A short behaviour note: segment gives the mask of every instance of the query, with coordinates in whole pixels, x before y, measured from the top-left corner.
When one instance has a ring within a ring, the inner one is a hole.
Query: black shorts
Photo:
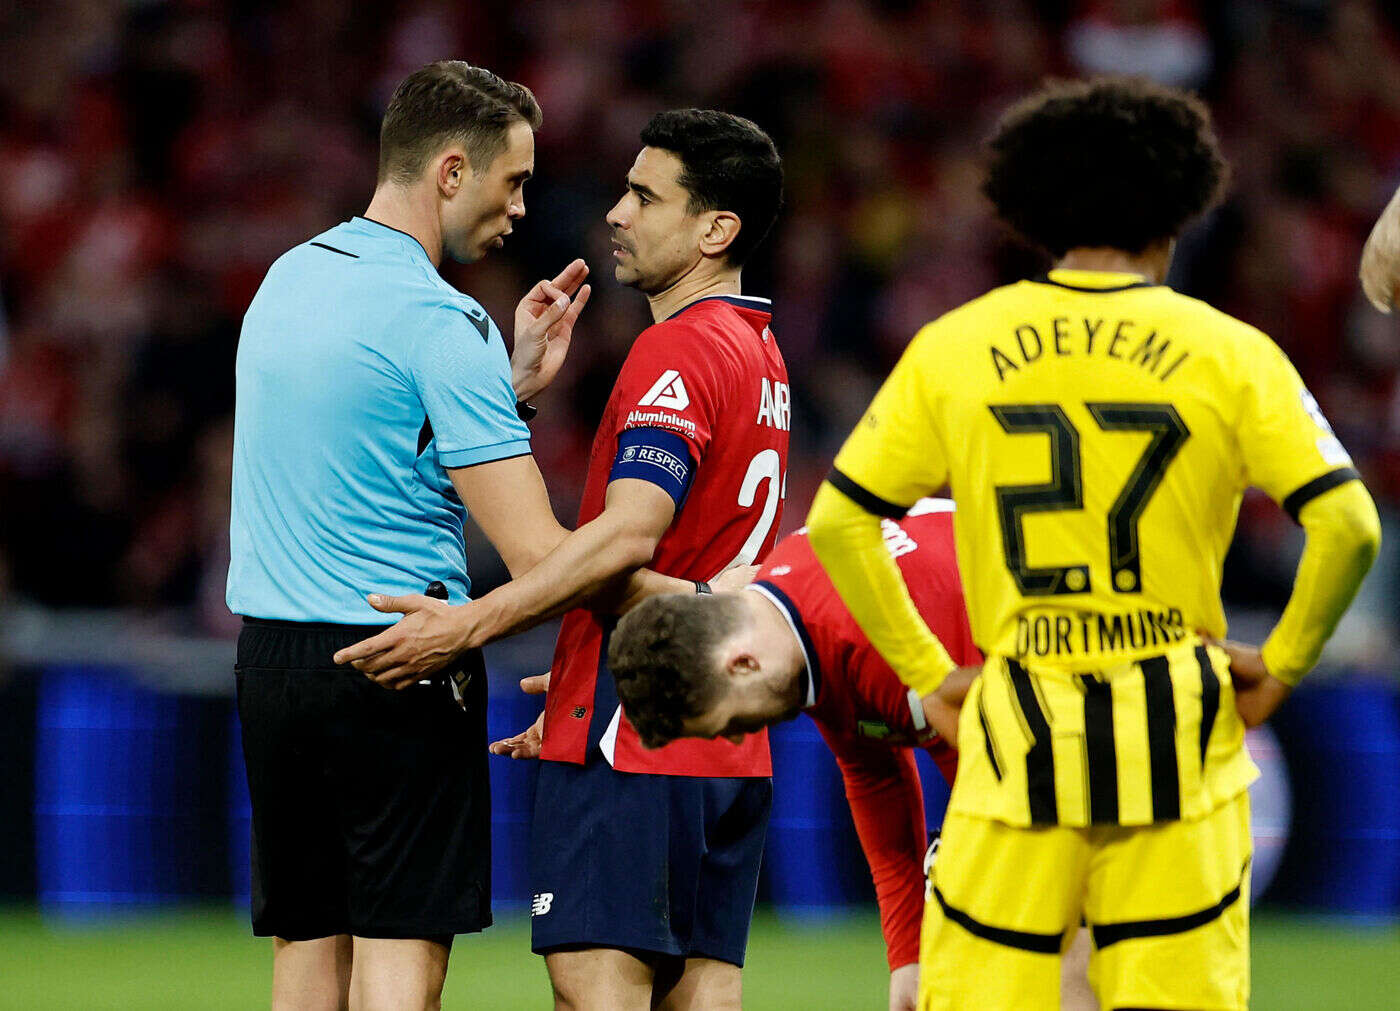
[[[333,652],[383,629],[246,620],[238,642],[236,674],[242,737],[252,811],[252,921],[255,935],[302,940],[341,934],[383,938],[432,938],[477,931],[490,924],[490,819],[485,721],[486,676],[479,652],[464,661],[472,673],[465,712],[442,680],[395,691],[379,687],[353,668],[333,666]]]
[[[617,772],[593,749],[587,766],[551,761],[540,762],[531,839],[532,947],[538,954],[566,948],[605,947],[663,956],[711,958],[743,966],[772,798],[772,780],[766,777],[710,778]]]

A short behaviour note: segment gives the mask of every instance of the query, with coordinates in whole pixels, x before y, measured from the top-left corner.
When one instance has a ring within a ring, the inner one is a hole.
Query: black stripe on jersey
[[[897,519],[903,518],[911,506],[901,506],[886,500],[869,491],[838,470],[833,468],[827,478],[827,482],[866,511],[882,517]]]
[[[1361,479],[1357,469],[1347,466],[1332,470],[1308,482],[1287,496],[1281,505],[1295,522],[1300,523],[1299,516],[1301,509],[1312,500],[1332,489],[1348,482]]]
[[[984,745],[987,757],[991,765],[994,775],[999,783],[1003,777],[1000,763],[997,756],[988,721],[985,715],[982,696],[979,692],[977,703],[977,714],[984,737]]]
[[[1152,282],[1144,280],[1121,285],[1105,287],[1077,286],[1055,280],[1046,274],[1032,279],[1037,283],[1048,284],[1069,290],[1093,293],[1110,293],[1141,288],[1159,286]]]
[[[1111,685],[1089,674],[1082,674],[1081,681],[1084,692],[1084,716],[1090,822],[1098,824],[1117,824],[1119,817],[1119,799]]]
[[[1146,709],[1152,812],[1153,821],[1179,820],[1181,811],[1176,732],[1177,721],[1169,663],[1165,656],[1156,656],[1142,661],[1140,665],[1143,674]]]
[[[352,258],[359,258],[358,254],[351,253],[323,243],[313,241],[308,244],[317,247]]]
[[[933,892],[946,917],[975,936],[1004,946],[1035,953],[1048,954],[1059,954],[1064,938],[1063,933],[1047,934],[1036,933],[992,926],[979,921],[948,903],[936,885]]]
[[[1202,711],[1200,733],[1200,753],[1203,772],[1211,733],[1219,708],[1220,682],[1205,646],[1196,646],[1195,654],[1200,670],[1202,686]]]
[[[1157,937],[1180,933],[1200,927],[1218,918],[1241,897],[1244,875],[1249,872],[1246,864],[1239,883],[1218,902],[1211,906],[1193,913],[1175,917],[1108,924],[1091,924],[1090,928],[1095,948],[1099,950],[1123,940],[1147,937]]]
[[[1034,741],[1026,755],[1027,784],[1030,819],[1033,824],[1054,824],[1058,822],[1057,801],[1055,789],[1055,767],[1049,725],[1041,709],[1028,673],[1024,667],[1015,661],[1008,659],[1007,666],[1018,704]]]

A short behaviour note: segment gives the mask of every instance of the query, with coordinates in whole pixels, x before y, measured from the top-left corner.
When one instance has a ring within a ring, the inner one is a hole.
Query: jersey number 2
[[[1046,484],[998,485],[996,491],[1007,566],[1022,595],[1039,596],[1081,593],[1091,589],[1088,564],[1032,568],[1027,565],[1022,518],[1027,513],[1083,509],[1083,490],[1079,432],[1058,404],[990,405],[990,410],[1008,434],[1043,434],[1049,437],[1052,476]],[[1161,403],[1091,402],[1084,405],[1102,431],[1110,432],[1147,432],[1152,437],[1107,515],[1110,572],[1114,590],[1135,593],[1141,586],[1138,521],[1167,468],[1191,433],[1172,405]]]
[[[760,484],[767,483],[766,495],[759,520],[736,556],[725,568],[753,564],[777,519],[779,502],[784,492],[784,480],[781,470],[781,458],[776,450],[769,448],[761,451],[751,460],[740,488],[737,504],[746,509],[754,506]]]

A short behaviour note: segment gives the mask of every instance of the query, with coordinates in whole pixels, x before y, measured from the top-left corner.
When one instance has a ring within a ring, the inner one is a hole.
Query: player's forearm
[[[649,568],[635,570],[624,582],[620,577],[598,592],[590,601],[590,606],[602,613],[617,615],[625,614],[643,600],[654,595],[678,593],[693,593],[697,591],[694,581],[665,575]]]
[[[1308,535],[1288,604],[1279,622],[1261,649],[1261,656],[1271,676],[1293,686],[1315,665],[1322,649],[1357,592],[1378,551],[1381,533],[1379,519],[1370,495],[1358,480],[1335,488],[1305,505],[1298,517]]]
[[[810,544],[853,618],[902,681],[921,696],[932,693],[956,665],[915,607],[897,565],[884,544],[879,517],[871,514],[826,482],[817,493],[807,523]]]
[[[568,535],[538,564],[520,577],[475,601],[479,614],[484,616],[468,644],[473,647],[520,632],[575,607],[591,603],[594,598],[618,593],[616,586],[647,563],[656,549],[656,537],[629,527],[625,520],[607,511]],[[694,585],[658,576],[680,589]]]

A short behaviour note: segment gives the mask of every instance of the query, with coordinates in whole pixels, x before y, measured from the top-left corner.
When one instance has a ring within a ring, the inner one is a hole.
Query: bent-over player
[[[955,737],[956,710],[932,696],[922,700],[901,683],[852,618],[812,553],[803,530],[781,540],[749,589],[706,596],[668,595],[652,597],[620,620],[609,643],[609,662],[625,712],[648,747],[660,747],[679,737],[738,737],[804,713],[812,718],[836,758],[861,844],[875,883],[890,970],[890,1011],[913,1009],[917,995],[919,935],[926,886],[925,819],[922,792],[913,749],[925,748],[950,784],[958,761],[946,738]],[[886,548],[897,561],[916,607],[960,665],[980,662],[968,624],[954,547],[950,500],[925,499],[900,520],[882,524]],[[1062,1007],[1097,1009],[1084,977],[1083,959],[1066,958]]]

